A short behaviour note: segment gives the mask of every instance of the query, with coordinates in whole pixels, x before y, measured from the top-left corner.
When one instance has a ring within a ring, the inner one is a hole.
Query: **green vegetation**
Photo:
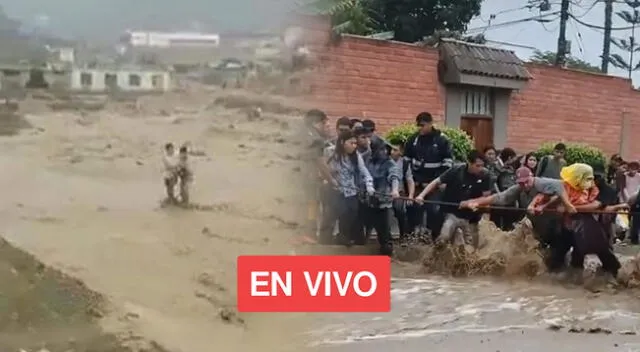
[[[594,167],[605,167],[607,160],[605,153],[601,150],[595,147],[584,144],[576,143],[564,143],[567,147],[567,151],[565,155],[565,159],[569,165],[575,163],[581,163],[588,164]],[[535,153],[538,159],[553,153],[553,148],[559,142],[549,142],[543,144]]]
[[[443,126],[436,126],[451,143],[455,160],[460,161],[465,161],[469,152],[473,149],[474,143],[471,137],[464,131],[458,128],[454,128]],[[386,137],[387,141],[394,145],[400,145],[405,143],[410,136],[418,132],[417,126],[410,124],[402,124],[391,129],[387,132]]]

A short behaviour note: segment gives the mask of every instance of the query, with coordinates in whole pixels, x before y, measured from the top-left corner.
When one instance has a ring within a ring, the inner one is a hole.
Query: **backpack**
[[[503,191],[514,185],[516,185],[516,179],[515,170],[508,168],[504,168],[499,174],[496,182],[498,187],[499,191]]]
[[[538,167],[539,172],[536,172],[537,175],[542,176],[548,165],[550,156],[545,156],[540,162],[539,169]]]

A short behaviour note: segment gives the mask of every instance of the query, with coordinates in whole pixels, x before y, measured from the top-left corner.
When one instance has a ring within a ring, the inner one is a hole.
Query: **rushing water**
[[[577,287],[526,281],[510,282],[477,279],[457,280],[435,277],[421,279],[394,279],[392,285],[392,312],[383,314],[333,314],[322,318],[322,327],[312,332],[313,339],[320,348],[335,351],[439,350],[433,347],[437,345],[444,350],[455,350],[472,347],[479,351],[540,351],[542,346],[548,347],[563,346],[563,351],[573,351],[563,344],[569,344],[580,351],[640,351],[640,298],[636,293],[628,292],[594,294]]]

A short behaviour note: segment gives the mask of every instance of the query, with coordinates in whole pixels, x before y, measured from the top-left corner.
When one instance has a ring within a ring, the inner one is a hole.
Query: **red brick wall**
[[[621,78],[568,70],[546,66],[528,65],[529,69],[534,77],[522,91],[513,94],[509,110],[508,135],[508,144],[525,149],[533,149],[543,140],[561,140],[587,143],[598,146],[609,153],[618,152],[620,147],[624,115],[630,123],[628,137],[630,141],[628,150],[623,153],[636,157],[640,157],[640,145],[634,146],[632,139],[640,130],[638,110],[640,106],[640,94],[632,88],[629,81]]]
[[[438,50],[430,48],[423,48],[408,44],[350,36],[344,36],[338,44],[320,43],[316,48],[322,67],[314,79],[314,99],[319,107],[325,110],[334,118],[344,115],[374,119],[383,130],[399,123],[411,122],[417,113],[429,110],[441,123],[444,116],[445,88],[439,83],[437,72]],[[534,77],[525,88],[512,94],[507,128],[508,145],[521,152],[532,150],[544,141],[558,141],[585,142],[600,147],[608,153],[619,152],[624,115],[626,119],[628,146],[623,155],[636,158],[640,157],[640,143],[633,143],[634,136],[640,136],[640,94],[631,88],[630,81],[620,78],[574,71],[544,66],[529,65],[529,69]]]

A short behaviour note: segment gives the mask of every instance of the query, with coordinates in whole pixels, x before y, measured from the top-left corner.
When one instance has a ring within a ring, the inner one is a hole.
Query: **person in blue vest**
[[[421,112],[416,117],[415,122],[419,128],[418,132],[407,139],[404,148],[404,158],[411,166],[417,194],[423,191],[429,183],[436,179],[453,166],[453,155],[450,143],[441,132],[433,126],[433,116],[427,112]],[[419,235],[425,232],[425,226],[430,232],[434,240],[438,236],[444,218],[436,205],[427,202],[423,204],[417,203],[408,209],[409,225]],[[427,200],[438,200],[441,195],[440,189],[429,193]]]

